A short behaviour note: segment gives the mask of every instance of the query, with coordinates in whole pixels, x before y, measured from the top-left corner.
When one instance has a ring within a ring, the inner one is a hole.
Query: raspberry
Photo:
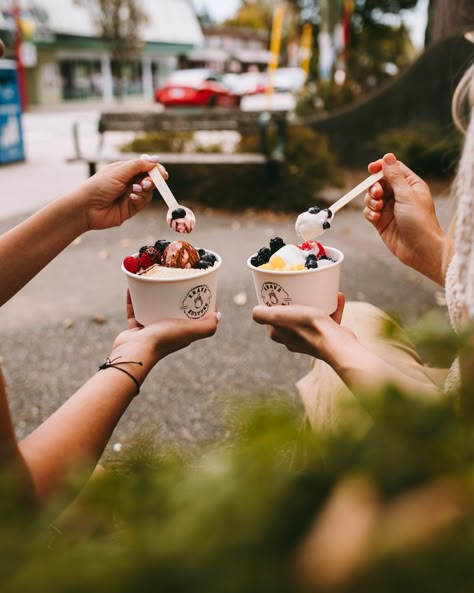
[[[141,255],[144,253],[148,254],[153,264],[154,263],[158,263],[158,265],[161,261],[161,256],[159,252],[155,247],[151,246],[149,246]]]
[[[128,271],[134,274],[136,274],[140,268],[140,266],[138,258],[134,256],[128,256],[124,258],[123,263],[124,268]]]
[[[318,254],[317,252],[318,257],[320,257],[326,255],[326,254],[325,250],[322,244],[313,240],[311,240],[303,243],[299,246],[301,250],[309,251],[313,250],[318,249]]]
[[[149,254],[145,251],[139,258],[139,264],[142,269],[146,269],[153,265],[153,263],[152,259]]]

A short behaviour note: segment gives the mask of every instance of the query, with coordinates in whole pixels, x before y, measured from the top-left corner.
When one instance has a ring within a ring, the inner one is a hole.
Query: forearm
[[[85,220],[78,202],[72,193],[52,202],[30,217],[0,237],[0,261],[4,262],[0,269],[0,306],[6,302],[24,286],[68,245],[86,230]]]
[[[434,231],[429,238],[423,237],[420,238],[420,244],[414,246],[412,251],[413,255],[411,260],[405,263],[428,278],[441,286],[445,284],[445,268],[444,263],[445,255],[451,251],[451,246],[453,239],[440,229]]]
[[[50,494],[66,485],[69,477],[76,472],[81,472],[85,482],[98,462],[118,422],[136,394],[136,386],[132,379],[122,372],[113,368],[108,368],[97,373],[38,428],[20,443],[20,449],[33,479],[36,497],[40,505]],[[146,368],[135,365],[124,365],[125,369],[135,376],[141,385],[147,373]]]

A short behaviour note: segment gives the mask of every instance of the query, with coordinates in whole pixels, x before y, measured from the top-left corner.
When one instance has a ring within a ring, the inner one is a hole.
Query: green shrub
[[[415,124],[408,128],[386,131],[376,137],[374,144],[380,153],[392,152],[420,176],[424,176],[444,178],[453,174],[460,155],[461,143],[461,135],[457,132],[447,133],[437,126],[419,125]]]
[[[341,172],[325,138],[319,135],[308,127],[289,125],[285,148],[285,160],[264,165],[178,165],[166,164],[174,192],[178,195],[186,196],[186,201],[193,201],[205,206],[235,210],[251,208],[276,210],[280,212],[295,212],[306,209],[314,203],[324,202],[319,193],[327,186],[341,186]],[[134,141],[123,148],[135,152],[184,152],[192,147],[192,151],[205,152],[219,152],[219,146],[197,146],[188,134],[154,133],[137,137]],[[256,134],[243,137],[236,150],[240,152],[260,152],[260,137]],[[274,134],[270,134],[270,147],[275,147],[276,138]]]

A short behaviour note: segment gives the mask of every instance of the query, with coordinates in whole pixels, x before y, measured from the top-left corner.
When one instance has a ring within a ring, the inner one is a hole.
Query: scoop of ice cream
[[[162,264],[167,267],[178,268],[192,268],[200,259],[199,253],[197,251],[192,245],[184,241],[172,241],[165,249],[162,256]]]
[[[194,213],[188,208],[183,206],[179,206],[173,210],[168,211],[167,216],[167,221],[169,225],[174,231],[182,233],[191,233],[194,228],[196,223],[196,219]]]
[[[332,213],[329,209],[321,210],[316,207],[312,207],[298,216],[295,225],[295,232],[306,241],[316,238],[325,232],[331,225],[329,221],[333,217]]]

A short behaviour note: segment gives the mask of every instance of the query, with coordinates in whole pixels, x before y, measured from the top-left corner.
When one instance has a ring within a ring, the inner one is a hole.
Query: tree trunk
[[[431,45],[451,36],[464,33],[474,29],[474,0],[429,0],[428,19],[425,37],[425,46]]]

